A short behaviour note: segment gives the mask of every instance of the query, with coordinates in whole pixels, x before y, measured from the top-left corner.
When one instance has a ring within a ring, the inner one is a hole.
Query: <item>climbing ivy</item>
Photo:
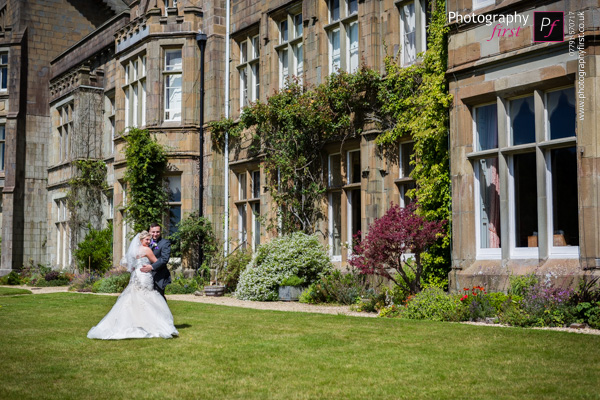
[[[69,219],[70,241],[71,248],[77,248],[81,238],[90,229],[101,229],[103,220],[102,199],[103,195],[107,195],[110,189],[106,182],[106,165],[102,160],[94,159],[81,159],[71,162],[74,169],[73,176],[68,182],[69,187],[66,198],[66,204],[70,215]]]
[[[168,212],[168,194],[164,175],[167,170],[168,160],[166,150],[148,131],[135,128],[131,128],[124,137],[126,142],[125,155],[127,166],[124,176],[124,180],[127,184],[127,201],[125,206],[126,220],[132,224],[134,233],[149,229],[149,225],[154,222],[161,223]]]

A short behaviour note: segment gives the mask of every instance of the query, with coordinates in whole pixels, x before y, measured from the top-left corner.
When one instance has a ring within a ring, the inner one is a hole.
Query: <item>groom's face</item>
[[[152,238],[155,242],[160,238],[161,234],[161,228],[159,227],[152,227],[151,229],[150,227],[149,233],[151,234]]]

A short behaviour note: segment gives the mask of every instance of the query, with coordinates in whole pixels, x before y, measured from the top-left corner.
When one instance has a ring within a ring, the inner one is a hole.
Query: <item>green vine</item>
[[[148,130],[143,130],[132,127],[124,137],[126,141],[125,154],[127,166],[124,176],[124,180],[127,184],[127,202],[125,208],[126,220],[133,224],[133,232],[139,232],[148,229],[149,225],[154,222],[161,223],[168,212],[168,194],[164,175],[167,170],[168,161],[166,149],[152,137]]]
[[[72,165],[75,169],[73,178],[68,181],[69,188],[66,199],[67,208],[70,214],[69,221],[71,248],[77,248],[83,235],[91,229],[101,229],[103,220],[102,199],[103,195],[107,195],[110,189],[106,181],[107,170],[105,164],[102,160],[92,159],[80,159],[72,162]]]

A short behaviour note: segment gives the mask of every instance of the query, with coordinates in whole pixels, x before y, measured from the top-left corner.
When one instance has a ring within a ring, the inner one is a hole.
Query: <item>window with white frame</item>
[[[8,81],[8,53],[6,52],[0,52],[0,91],[6,91],[8,86],[7,87]]]
[[[106,194],[107,206],[107,219],[108,221],[112,221],[114,217],[114,197],[113,199],[114,194],[113,190],[111,190]]]
[[[68,214],[66,198],[55,199],[55,216],[56,238],[56,264],[61,267],[69,267],[71,259],[69,240]]]
[[[6,133],[5,124],[3,123],[1,124],[0,125],[0,171],[4,171],[5,169],[5,158],[6,152],[5,154],[6,148]]]
[[[515,258],[578,257],[579,244],[575,93],[573,87],[544,92],[538,90],[531,94],[506,100],[501,99],[502,108],[495,103],[473,107],[474,140],[476,152],[469,154],[474,166],[477,254],[478,258],[499,258],[503,255]],[[502,198],[507,199],[508,206],[506,215],[501,212],[500,203]],[[506,133],[502,134],[498,129],[503,118],[508,121]],[[536,124],[543,120],[543,135],[536,134]],[[502,232],[500,228],[504,220],[509,232]],[[508,187],[502,187],[501,182],[506,182]],[[508,166],[502,170],[501,164]],[[505,109],[507,114],[500,115]]]
[[[68,161],[70,157],[70,148],[71,136],[73,129],[73,102],[71,101],[56,107],[58,115],[57,121],[58,123],[56,132],[58,148],[56,162],[61,163]]]
[[[343,181],[341,171],[341,153],[330,154],[328,158],[328,181],[327,179],[329,193],[328,194],[328,236],[330,255],[333,261],[341,261],[342,249],[342,191]]]
[[[175,176],[169,176],[167,177],[169,192],[168,204],[169,206],[169,219],[168,230],[170,235],[176,232],[178,228],[177,224],[181,221],[182,203],[182,175],[177,175]]]
[[[115,101],[114,92],[105,95],[105,130],[106,134],[105,137],[106,142],[104,147],[105,149],[105,156],[109,157],[114,155],[115,127]]]
[[[292,9],[292,11],[286,12],[282,20],[278,21],[279,35],[279,43],[276,47],[279,61],[279,88],[283,88],[287,80],[293,76],[298,77],[301,82],[304,71],[303,54],[303,27],[302,14],[298,10]]]
[[[425,0],[411,0],[397,3],[400,14],[400,55],[402,65],[410,65],[416,61],[418,53],[425,51],[426,47],[426,17]]]
[[[339,70],[343,70],[352,73],[358,69],[359,65],[359,35],[358,12],[358,0],[328,0],[329,16],[329,23],[325,28],[328,35],[328,57],[329,73],[334,73]]]
[[[164,121],[181,121],[182,107],[182,48],[177,49],[165,49],[163,76],[164,82]]]
[[[411,203],[412,199],[408,195],[409,191],[415,188],[416,186],[414,179],[410,175],[414,168],[414,160],[411,159],[414,157],[414,142],[402,142],[399,146],[399,175],[396,182],[398,186],[400,196],[399,207],[404,207]]]
[[[260,219],[261,215],[260,208],[260,202],[251,203],[252,217],[252,249],[254,253],[256,251],[261,242],[261,226]]]
[[[259,35],[254,35],[246,37],[238,43],[240,55],[239,57],[240,63],[237,67],[240,78],[240,109],[259,99],[260,93],[260,68],[259,64],[260,50]]]
[[[125,80],[122,88],[125,99],[125,126],[127,130],[130,127],[138,127],[146,125],[146,58],[145,54],[141,54],[130,59],[123,64]]]

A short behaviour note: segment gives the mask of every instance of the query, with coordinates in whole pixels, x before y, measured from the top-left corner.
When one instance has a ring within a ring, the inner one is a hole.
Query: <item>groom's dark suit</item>
[[[170,256],[170,241],[160,238],[156,246],[152,245],[152,250],[157,259],[155,263],[152,264],[154,283],[155,288],[164,298],[164,294],[166,286],[171,283],[171,277],[167,266]]]

